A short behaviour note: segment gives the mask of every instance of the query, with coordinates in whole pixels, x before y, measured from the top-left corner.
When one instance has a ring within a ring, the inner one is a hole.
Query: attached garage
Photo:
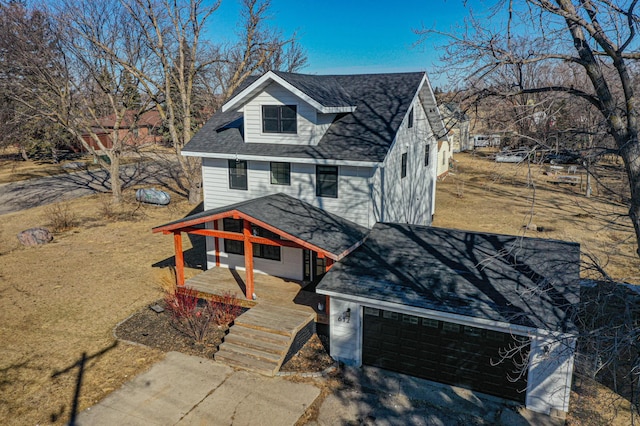
[[[576,328],[571,319],[571,306],[579,302],[579,245],[567,242],[472,232],[411,225],[377,223],[362,246],[334,266],[318,285],[316,291],[329,297],[331,356],[349,365],[370,365],[517,401],[534,411],[547,414],[567,412],[572,378]],[[507,358],[500,355],[513,348]]]
[[[526,373],[520,375],[516,364],[529,354],[530,339],[525,337],[515,337],[510,334],[469,326],[364,306],[362,348],[362,363],[426,379],[463,387],[524,403],[527,388]],[[502,360],[500,353],[510,347],[520,348],[518,357]]]

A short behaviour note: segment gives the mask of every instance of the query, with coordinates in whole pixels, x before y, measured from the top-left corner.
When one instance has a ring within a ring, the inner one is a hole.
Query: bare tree
[[[304,51],[296,41],[295,34],[288,38],[284,38],[280,32],[268,25],[269,13],[271,5],[270,0],[241,0],[243,7],[238,25],[240,29],[237,43],[222,50],[221,59],[214,68],[212,73],[221,93],[221,101],[225,100],[250,76],[263,73],[269,70],[280,70],[288,72],[294,72],[304,67],[307,61]]]
[[[23,159],[27,160],[32,154],[55,153],[58,146],[69,143],[69,139],[59,126],[54,125],[41,114],[35,114],[22,103],[16,97],[28,98],[30,90],[42,90],[41,85],[29,87],[29,91],[22,90],[23,81],[33,82],[33,78],[40,74],[40,69],[55,68],[59,57],[53,54],[57,38],[52,30],[48,15],[40,10],[27,8],[23,3],[17,2],[0,3],[0,120],[3,124],[0,130],[0,145],[5,146],[12,145],[18,147]]]
[[[637,78],[637,61],[640,57],[637,35],[638,24],[637,1],[609,0],[528,0],[524,2],[501,0],[495,2],[490,19],[477,20],[472,13],[464,26],[454,33],[446,33],[450,40],[443,58],[447,63],[450,78],[470,83],[468,89],[481,96],[506,98],[534,94],[563,94],[583,101],[600,114],[608,132],[615,142],[615,150],[623,160],[629,183],[630,197],[628,201],[629,216],[633,224],[640,257],[640,144],[638,140],[638,106],[635,93]],[[506,77],[505,71],[540,66],[557,67],[561,65],[573,75],[589,83],[577,87],[568,79],[551,80],[543,83],[518,79],[518,72],[497,87],[490,82],[497,76]],[[418,31],[423,37],[436,32],[429,28]]]

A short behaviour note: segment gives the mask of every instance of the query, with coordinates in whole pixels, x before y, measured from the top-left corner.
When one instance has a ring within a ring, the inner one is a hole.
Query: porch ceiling
[[[298,199],[279,193],[202,212],[153,228],[153,232],[159,232],[168,233],[182,230],[227,217],[239,217],[247,220],[312,250],[324,253],[335,260],[339,260],[356,248],[363,242],[368,232],[367,228],[327,212]]]

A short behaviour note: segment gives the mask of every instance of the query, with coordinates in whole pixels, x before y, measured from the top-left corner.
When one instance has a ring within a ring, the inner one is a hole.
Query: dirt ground
[[[117,219],[107,219],[105,208],[107,195],[91,196],[68,202],[69,208],[76,218],[76,227],[58,234],[52,243],[36,248],[26,248],[19,245],[16,234],[29,227],[49,225],[47,206],[2,216],[0,231],[0,350],[0,416],[6,424],[62,424],[68,421],[72,412],[81,410],[93,404],[162,357],[163,351],[117,342],[112,333],[118,323],[161,297],[159,268],[152,266],[174,255],[172,237],[151,233],[151,227],[185,216],[192,208],[172,193],[174,201],[169,207],[139,206],[135,203],[126,204]],[[527,231],[525,235],[548,238],[557,238],[580,242],[583,250],[599,258],[607,272],[617,279],[640,282],[632,231],[622,206],[598,198],[586,199],[575,188],[550,185],[541,173],[536,174],[535,205],[531,221],[532,192],[523,169],[507,164],[496,164],[464,154],[456,155],[457,172],[437,184],[437,207],[434,225],[464,229],[522,235],[524,224],[533,222],[545,232]],[[80,371],[82,380],[79,395],[75,399]],[[191,243],[185,237],[185,250]]]
[[[624,205],[602,195],[605,191],[599,190],[593,183],[597,195],[590,198],[584,197],[584,187],[552,184],[553,177],[544,174],[548,165],[535,165],[530,168],[524,165],[497,163],[480,155],[457,153],[455,157],[455,172],[437,183],[436,208],[433,226],[533,237],[557,239],[580,243],[582,255],[582,277],[595,277],[593,265],[597,264],[614,279],[640,285],[640,261],[635,253],[636,247],[633,229]]]

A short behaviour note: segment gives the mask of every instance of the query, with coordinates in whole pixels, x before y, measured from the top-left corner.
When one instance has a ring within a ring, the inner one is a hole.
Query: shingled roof
[[[491,234],[410,225],[378,223],[373,228],[364,244],[330,270],[316,288],[322,294],[349,296],[376,300],[531,328],[571,333],[576,331],[570,313],[573,305],[579,301],[579,278],[580,252],[578,244],[560,241]]]
[[[285,234],[307,243],[328,253],[334,259],[339,259],[359,245],[366,236],[369,229],[313,206],[305,202],[282,193],[278,193],[214,209],[208,210],[153,228],[153,232],[165,232],[179,229],[185,225],[196,226],[215,219],[227,213],[236,211],[260,222],[264,223],[281,231]]]
[[[243,115],[238,104],[230,110],[217,112],[191,140],[183,150],[183,154],[197,156],[212,156],[216,154],[332,160],[339,161],[380,162],[384,161],[399,128],[414,98],[420,93],[422,101],[431,96],[428,84],[424,84],[426,77],[424,72],[385,74],[337,75],[309,75],[275,72],[276,75],[323,106],[332,107],[354,107],[353,112],[338,113],[332,124],[317,145],[298,145],[279,143],[245,143],[243,132]],[[437,134],[443,128],[435,104],[427,108],[431,126]]]

